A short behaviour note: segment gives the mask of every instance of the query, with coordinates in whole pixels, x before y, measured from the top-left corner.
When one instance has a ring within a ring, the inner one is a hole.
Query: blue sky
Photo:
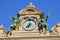
[[[28,5],[29,5],[30,2],[32,2],[35,6],[37,8],[45,13],[45,15],[47,15],[49,10],[50,12],[50,16],[47,22],[50,26],[49,25],[49,30],[55,25],[60,22],[60,0],[0,0],[0,25],[4,25],[4,27],[8,30],[9,27],[12,23],[10,19],[9,18],[11,12],[15,18],[17,15],[16,16],[17,12],[18,12],[22,9],[26,7]]]

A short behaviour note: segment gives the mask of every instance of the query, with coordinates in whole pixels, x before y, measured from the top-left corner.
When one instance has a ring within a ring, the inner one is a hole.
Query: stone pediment
[[[53,27],[51,30],[51,35],[55,35],[60,36],[60,23],[58,23],[54,26]]]
[[[0,27],[0,30],[5,30],[2,24]]]
[[[59,28],[60,30],[60,23],[58,23],[54,26],[53,27],[51,30],[54,31],[52,30],[56,30],[60,31]]]
[[[30,5],[27,6],[27,7],[23,9],[19,12],[17,13],[20,15],[34,15],[34,14],[38,15],[44,13],[42,11],[36,8],[35,7],[31,2]]]
[[[2,24],[0,27],[0,38],[6,37],[6,32],[7,32],[3,26]]]

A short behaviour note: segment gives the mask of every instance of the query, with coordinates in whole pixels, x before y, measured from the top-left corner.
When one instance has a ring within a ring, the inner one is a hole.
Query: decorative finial
[[[32,3],[31,1],[30,4],[26,7],[35,7]]]
[[[31,5],[33,5],[31,1],[30,4]]]
[[[3,27],[3,25],[0,25],[0,27]]]

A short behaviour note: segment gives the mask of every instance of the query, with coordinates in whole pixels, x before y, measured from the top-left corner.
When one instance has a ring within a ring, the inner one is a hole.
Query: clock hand
[[[31,24],[30,22],[28,26],[25,27],[28,28],[29,28]]]

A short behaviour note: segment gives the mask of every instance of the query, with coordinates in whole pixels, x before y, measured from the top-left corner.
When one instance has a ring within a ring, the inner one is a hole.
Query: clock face
[[[33,30],[36,26],[36,23],[33,21],[25,21],[22,26],[24,30],[31,31],[29,30]]]

